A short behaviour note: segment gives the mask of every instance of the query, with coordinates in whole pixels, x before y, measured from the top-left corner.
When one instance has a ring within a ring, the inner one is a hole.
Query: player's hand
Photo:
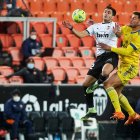
[[[116,34],[118,36],[122,35],[121,34],[121,29],[119,25],[120,24],[115,23],[115,27],[113,27],[113,31],[115,35]]]
[[[103,43],[99,43],[99,46],[103,49],[109,51],[111,51],[111,47]]]
[[[73,27],[70,23],[69,21],[62,21],[63,26],[71,30],[73,29]]]
[[[90,26],[94,24],[94,21],[92,19],[88,19],[86,23],[87,23],[88,26]]]

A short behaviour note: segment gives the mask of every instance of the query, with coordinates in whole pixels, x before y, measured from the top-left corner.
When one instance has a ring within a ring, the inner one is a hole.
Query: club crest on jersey
[[[96,89],[93,93],[94,94],[93,101],[94,106],[97,111],[97,115],[100,116],[103,114],[107,106],[108,98],[106,93],[104,89],[100,87]]]
[[[110,26],[107,26],[107,30],[111,29],[110,28]]]
[[[102,34],[97,33],[97,35],[96,36],[100,38],[108,38],[109,36],[109,34],[104,34],[106,33]]]

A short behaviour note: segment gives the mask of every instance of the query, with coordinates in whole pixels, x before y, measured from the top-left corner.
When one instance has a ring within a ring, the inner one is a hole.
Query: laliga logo
[[[26,108],[26,110],[30,111],[34,110],[35,111],[40,111],[40,106],[36,96],[28,94],[27,94],[23,96],[22,100],[26,105],[27,103]]]
[[[100,116],[103,114],[106,108],[108,99],[107,95],[104,89],[100,87],[98,88],[93,92],[94,96],[93,97],[93,101],[94,107],[95,107],[97,111],[97,115]]]

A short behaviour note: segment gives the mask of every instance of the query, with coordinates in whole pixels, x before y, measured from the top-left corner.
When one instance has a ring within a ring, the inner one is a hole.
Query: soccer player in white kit
[[[96,49],[97,47],[96,56],[96,60],[92,65],[87,74],[83,83],[84,92],[86,99],[86,100],[88,107],[88,111],[85,116],[80,119],[82,120],[86,120],[90,117],[95,117],[97,114],[97,112],[93,105],[93,94],[86,94],[94,91],[89,88],[93,83],[97,82],[99,84],[103,83],[107,78],[112,71],[117,67],[118,63],[118,55],[112,52],[108,52],[102,49],[102,48],[97,44],[102,42],[107,45],[117,47],[117,33],[119,29],[116,23],[112,21],[114,16],[116,15],[116,10],[109,5],[109,6],[106,7],[103,13],[103,22],[99,23],[95,23],[87,28],[86,30],[80,32],[74,29],[72,25],[67,21],[63,21],[62,24],[67,28],[71,30],[72,30],[73,33],[80,38],[87,36],[94,36],[96,40]]]

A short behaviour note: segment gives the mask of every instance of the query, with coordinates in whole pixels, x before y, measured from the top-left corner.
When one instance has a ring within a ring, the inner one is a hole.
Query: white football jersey
[[[93,34],[96,40],[96,46],[97,50],[96,52],[96,56],[98,56],[105,52],[106,51],[102,49],[98,44],[98,43],[102,43],[106,44],[110,46],[117,47],[117,38],[113,31],[113,29],[115,26],[115,22],[112,22],[108,23],[96,23],[90,26],[86,29],[87,31],[90,35],[91,36],[93,36]]]

